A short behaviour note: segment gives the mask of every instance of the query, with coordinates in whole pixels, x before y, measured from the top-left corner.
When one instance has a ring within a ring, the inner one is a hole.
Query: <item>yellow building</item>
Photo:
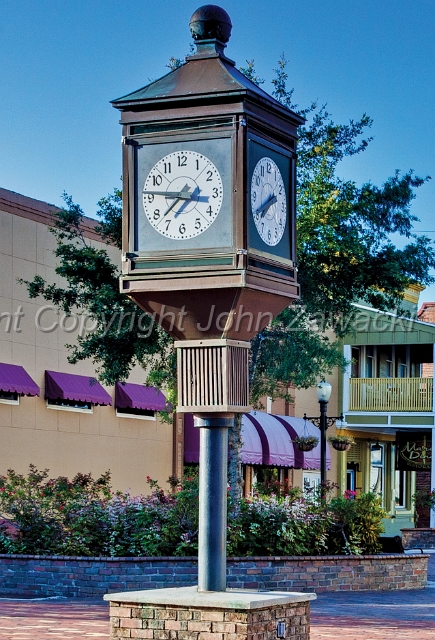
[[[55,272],[55,238],[49,231],[55,206],[0,188],[0,248],[2,276],[0,286],[0,474],[11,468],[17,472],[26,473],[31,462],[40,469],[49,468],[51,478],[60,475],[71,477],[78,472],[91,472],[95,476],[111,469],[115,489],[130,490],[134,494],[147,492],[147,475],[163,484],[173,472],[173,426],[160,422],[155,410],[165,401],[161,393],[144,389],[145,374],[138,366],[132,372],[127,387],[105,388],[92,382],[95,372],[91,361],[68,364],[66,344],[73,344],[80,332],[91,329],[91,318],[76,316],[67,317],[42,299],[29,300],[26,286],[18,283],[17,279],[31,280],[38,273],[49,282],[58,283],[60,279]],[[92,244],[106,249],[114,263],[120,263],[120,251],[103,244],[95,232],[96,221],[86,218],[82,231]]]

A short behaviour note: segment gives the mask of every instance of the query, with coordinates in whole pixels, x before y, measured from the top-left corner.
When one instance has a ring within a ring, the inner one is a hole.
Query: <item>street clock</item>
[[[229,17],[221,8],[210,5],[195,12],[189,24],[197,49],[183,65],[142,88],[114,101],[113,106],[120,110],[123,130],[123,270],[120,289],[154,317],[178,340],[221,339],[247,341],[266,326],[270,320],[299,296],[296,274],[295,234],[296,154],[297,127],[305,120],[281,104],[244,76],[224,53],[231,29]]]

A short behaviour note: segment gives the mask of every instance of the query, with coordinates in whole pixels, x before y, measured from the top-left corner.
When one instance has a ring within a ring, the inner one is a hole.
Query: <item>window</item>
[[[66,410],[82,412],[91,413],[93,412],[93,407],[92,403],[73,400],[63,399],[47,399],[47,407],[54,409]]]
[[[19,398],[18,394],[19,393],[0,390],[0,402],[6,404],[11,404],[18,405],[19,403]]]
[[[401,378],[407,378],[408,376],[408,368],[406,364],[400,363],[398,365],[398,377]]]
[[[303,476],[303,492],[309,492],[315,489],[320,486],[321,480],[321,476],[319,471],[304,471]]]
[[[356,469],[354,468],[348,468],[346,472],[346,489],[349,491],[355,491],[356,483]]]
[[[402,470],[395,470],[395,501],[396,509],[406,509],[408,505],[407,504],[407,472]]]
[[[386,377],[390,378],[394,377],[394,365],[392,360],[386,360]]]
[[[366,373],[365,378],[372,378],[376,376],[375,369],[375,350],[374,346],[366,346]]]
[[[351,377],[354,378],[359,378],[360,366],[360,349],[356,347],[352,347],[351,352],[351,359],[352,357],[351,366]]]
[[[121,409],[116,409],[116,416],[122,418],[135,418],[147,420],[156,420],[156,412],[152,410],[147,410],[131,408],[123,408]]]
[[[385,460],[384,451],[384,445],[378,444],[379,443],[371,445],[370,456],[370,491],[381,496],[384,490],[384,458]]]

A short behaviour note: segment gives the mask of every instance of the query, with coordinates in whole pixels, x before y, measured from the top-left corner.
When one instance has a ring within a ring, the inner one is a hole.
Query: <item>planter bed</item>
[[[191,586],[197,583],[197,559],[192,557],[180,558],[173,557],[145,558],[101,558],[56,556],[0,555],[0,597],[46,597],[53,596],[76,597],[94,597],[114,592],[171,587]],[[429,554],[390,554],[389,555],[343,556],[251,557],[229,558],[227,565],[227,584],[229,588],[264,589],[296,591],[315,591],[421,589],[426,586]]]

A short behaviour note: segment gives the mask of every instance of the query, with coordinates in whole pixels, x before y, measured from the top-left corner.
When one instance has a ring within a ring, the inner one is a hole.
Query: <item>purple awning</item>
[[[40,388],[27,373],[22,366],[2,363],[0,363],[0,390],[5,392],[16,393],[19,395],[38,396],[40,395]]]
[[[111,397],[108,393],[95,378],[74,374],[70,374],[51,371],[45,371],[45,398],[54,400],[61,399],[92,403],[98,405],[112,405]]]
[[[276,467],[290,467],[300,469],[320,469],[320,443],[311,452],[302,452],[291,442],[296,436],[306,434],[320,436],[319,430],[312,423],[307,422],[304,428],[305,421],[301,418],[273,415],[256,411],[242,416],[241,439],[242,437],[241,460],[243,464],[271,466]],[[199,459],[199,429],[194,427],[192,414],[186,414],[184,423],[185,463],[197,463]],[[330,454],[329,447],[327,444],[327,465],[330,469]]]
[[[159,389],[138,384],[124,383],[117,382],[115,386],[115,404],[116,408],[121,409],[127,408],[132,409],[162,411],[168,408],[168,404],[164,395]]]
[[[320,445],[320,431],[315,425],[308,421],[305,422],[303,418],[287,416],[274,416],[274,418],[280,421],[287,429],[289,433],[295,432],[295,435],[301,436],[307,434],[319,438],[319,443],[314,449],[308,452],[298,452],[303,458],[303,462],[301,467],[295,467],[310,470],[316,470],[320,469],[321,448]],[[326,442],[326,458],[327,468],[330,470],[331,460],[329,444]],[[292,439],[296,436],[291,435]]]

